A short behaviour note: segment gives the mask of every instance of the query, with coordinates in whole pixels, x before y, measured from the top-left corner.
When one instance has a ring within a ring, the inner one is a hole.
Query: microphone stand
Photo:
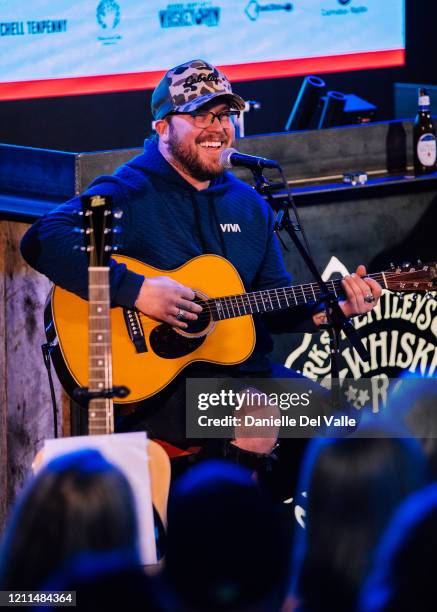
[[[340,356],[339,343],[342,330],[351,344],[356,350],[363,361],[369,361],[369,355],[358,333],[351,322],[344,314],[339,305],[335,294],[329,291],[326,284],[322,279],[311,255],[308,242],[302,227],[290,188],[288,186],[281,167],[278,163],[278,170],[282,179],[282,184],[272,184],[264,177],[262,166],[250,168],[254,178],[256,191],[266,198],[271,207],[276,213],[276,218],[274,230],[283,246],[288,250],[280,236],[279,232],[285,230],[292,240],[310,272],[319,286],[322,295],[316,303],[326,303],[327,323],[324,327],[328,330],[330,338],[330,349],[332,392],[331,398],[333,411],[341,409],[341,387],[339,377],[339,360]],[[274,191],[285,188],[285,190],[279,199],[279,206],[273,195]],[[298,230],[302,233],[305,243],[305,247],[297,235]],[[290,206],[296,218],[296,223],[290,217]]]

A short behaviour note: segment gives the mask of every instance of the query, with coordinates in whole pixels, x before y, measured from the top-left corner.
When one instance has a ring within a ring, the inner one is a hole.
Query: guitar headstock
[[[388,289],[392,291],[409,292],[416,292],[414,293],[437,291],[437,263],[424,264],[419,263],[415,265],[409,264],[405,264],[399,267],[384,272],[384,276]]]
[[[83,250],[87,253],[89,267],[108,267],[111,254],[117,248],[113,246],[113,223],[112,196],[107,196],[94,195],[90,196],[81,196],[82,211],[81,212],[84,241],[84,245]]]

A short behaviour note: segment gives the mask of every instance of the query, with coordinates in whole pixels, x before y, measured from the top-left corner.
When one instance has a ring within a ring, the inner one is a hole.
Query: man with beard
[[[266,202],[249,186],[222,169],[220,152],[232,146],[235,134],[233,120],[245,106],[242,98],[234,93],[227,78],[213,66],[202,60],[193,60],[169,70],[153,92],[152,105],[156,134],[145,141],[144,153],[117,169],[112,176],[102,176],[93,181],[85,194],[111,195],[116,207],[125,211],[122,220],[123,247],[120,252],[162,270],[171,270],[202,254],[215,254],[227,258],[238,270],[247,291],[284,287],[292,282],[285,268],[277,239],[273,231],[275,217]],[[268,331],[315,330],[325,316],[308,306],[274,316],[254,316],[257,335],[256,347],[250,358],[239,366],[222,366],[194,363],[132,415],[119,419],[116,426],[119,431],[146,429],[151,437],[185,449],[193,443],[185,438],[185,379],[189,377],[288,377],[294,373],[282,366],[271,364],[268,357],[272,344]],[[86,258],[73,246],[80,246],[80,235],[72,231],[77,222],[75,213],[81,205],[76,197],[37,222],[24,237],[21,249],[26,260],[55,283],[86,298],[87,294]],[[194,300],[194,291],[165,275],[147,279],[111,259],[110,276],[112,305],[135,308],[153,318],[183,330],[189,321],[195,321],[202,309]],[[361,266],[343,282],[346,299],[340,306],[347,317],[367,312],[376,304],[381,292],[380,285],[365,276],[365,268]],[[276,442],[276,435],[263,438],[238,437],[224,445],[215,441],[213,454],[225,454],[241,462],[255,466],[269,456]],[[238,228],[236,232],[224,231],[231,226]]]

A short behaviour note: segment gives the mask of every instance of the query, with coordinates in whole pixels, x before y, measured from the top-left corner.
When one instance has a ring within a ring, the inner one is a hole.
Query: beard
[[[179,138],[175,129],[170,122],[169,126],[170,136],[168,147],[176,166],[195,179],[199,181],[207,181],[212,180],[222,174],[224,170],[218,159],[216,161],[212,160],[203,160],[197,147],[201,140],[196,140],[193,145],[189,145]]]

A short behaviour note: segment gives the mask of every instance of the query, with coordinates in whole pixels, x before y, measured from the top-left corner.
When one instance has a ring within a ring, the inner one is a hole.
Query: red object
[[[183,456],[188,456],[193,454],[197,454],[201,449],[201,447],[189,447],[186,449],[181,449],[165,441],[157,439],[153,440],[162,447],[166,452],[170,459],[171,459]]]
[[[296,59],[218,66],[231,81],[245,81],[249,80],[328,73],[367,69],[373,69],[405,65],[405,49],[395,49],[382,51]],[[152,72],[130,73],[94,76],[0,83],[0,100],[9,100],[103,93],[137,90],[142,90],[154,88],[166,71],[154,71]]]

